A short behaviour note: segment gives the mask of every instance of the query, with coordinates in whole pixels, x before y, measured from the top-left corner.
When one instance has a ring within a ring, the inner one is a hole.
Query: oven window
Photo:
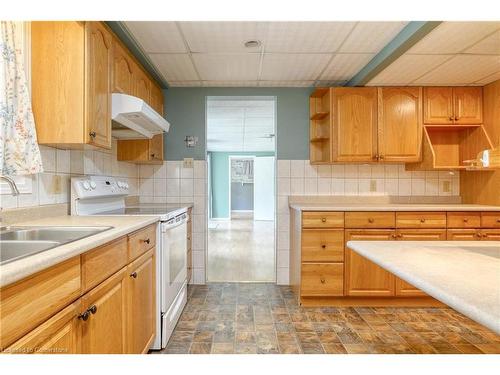
[[[182,272],[186,265],[185,264],[187,254],[187,242],[186,223],[170,230],[167,234],[170,236],[169,257],[169,279],[170,284],[174,283],[180,273]]]

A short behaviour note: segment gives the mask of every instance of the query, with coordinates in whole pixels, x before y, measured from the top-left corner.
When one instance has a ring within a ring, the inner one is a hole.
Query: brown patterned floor
[[[444,354],[451,353],[500,353],[500,336],[449,308],[306,308],[298,306],[296,298],[290,288],[271,284],[218,283],[207,285],[190,287],[188,303],[166,348],[159,353],[193,354],[216,353],[302,353],[306,354],[379,353],[389,354],[434,353]]]

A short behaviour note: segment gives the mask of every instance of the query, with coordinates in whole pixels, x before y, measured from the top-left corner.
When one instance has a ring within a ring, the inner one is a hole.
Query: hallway
[[[246,217],[233,217],[231,221],[210,221],[208,232],[208,255],[207,278],[208,282],[274,282],[275,274],[274,229],[274,221],[255,221]]]

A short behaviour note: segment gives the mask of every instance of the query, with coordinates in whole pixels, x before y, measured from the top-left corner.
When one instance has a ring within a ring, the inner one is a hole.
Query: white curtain
[[[0,175],[12,176],[39,173],[43,171],[41,157],[37,141],[36,132],[21,50],[21,46],[16,46],[16,32],[22,32],[22,30],[16,30],[16,25],[10,21],[1,21],[0,62]]]

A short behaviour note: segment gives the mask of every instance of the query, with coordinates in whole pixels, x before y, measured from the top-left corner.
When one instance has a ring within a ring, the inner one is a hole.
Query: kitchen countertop
[[[301,203],[290,203],[289,206],[293,209],[300,211],[500,211],[500,206],[464,204],[406,204],[384,203]]]
[[[500,241],[483,242],[455,241],[409,241],[405,242],[385,241],[349,241],[346,246],[416,287],[474,320],[500,334]]]
[[[7,285],[54,265],[68,259],[78,255],[158,221],[160,216],[72,216],[66,215],[16,223],[15,226],[111,226],[115,228],[85,238],[59,246],[0,266],[0,287]]]

